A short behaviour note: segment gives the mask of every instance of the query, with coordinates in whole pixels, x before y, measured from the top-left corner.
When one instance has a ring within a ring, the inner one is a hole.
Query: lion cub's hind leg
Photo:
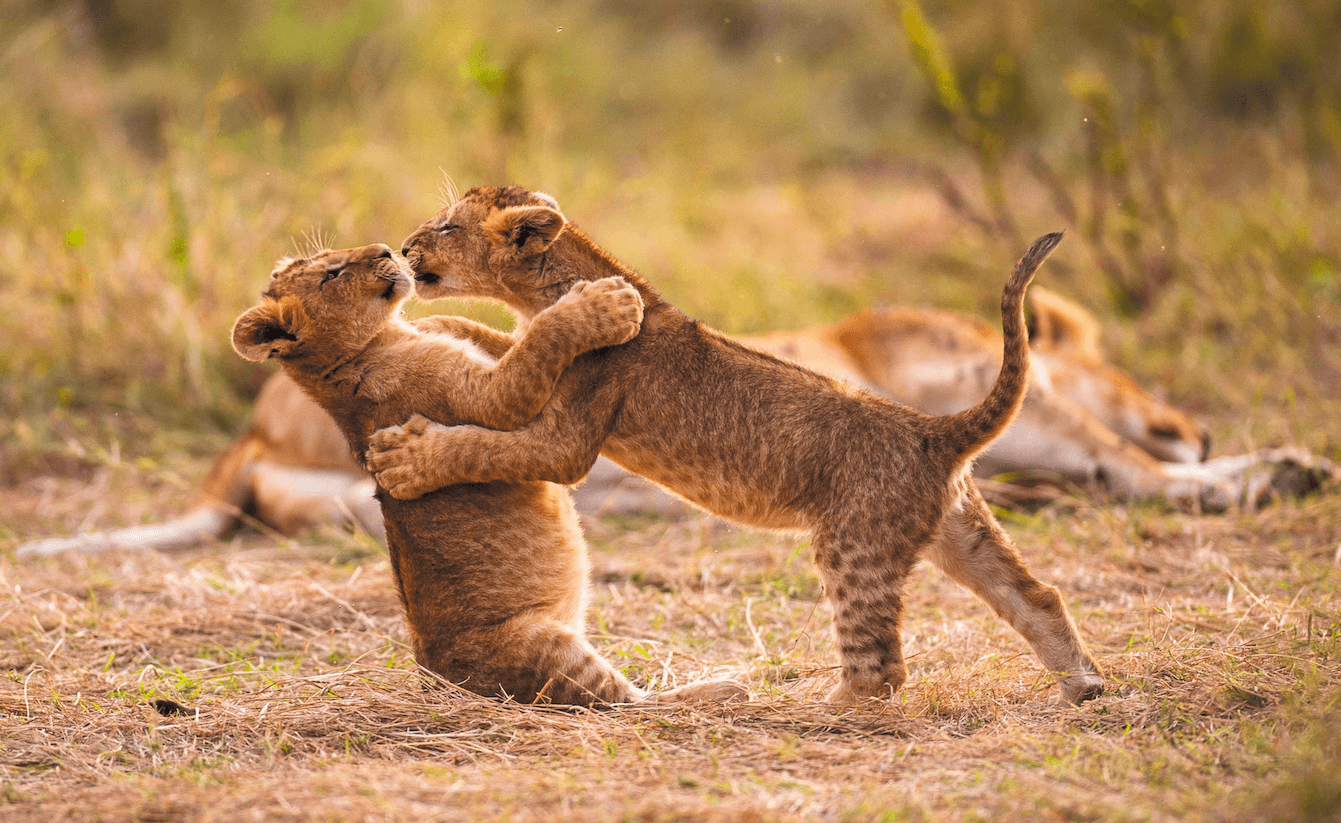
[[[696,702],[721,702],[748,697],[745,687],[731,680],[705,681],[651,694],[635,686],[594,649],[578,631],[551,618],[524,614],[489,628],[458,635],[448,647],[417,649],[416,657],[421,665],[472,691],[490,696],[507,695],[521,703],[585,706],[607,706],[638,703],[662,705]]]
[[[1057,589],[1034,578],[1025,566],[1016,548],[997,522],[974,484],[966,480],[960,504],[946,514],[939,536],[928,553],[928,558],[951,578],[977,595],[1025,638],[1048,669],[1060,677],[1059,697],[1063,701],[1076,704],[1103,694],[1103,682],[1100,670],[1087,650]]]
[[[648,694],[639,703],[657,705],[673,705],[689,703],[711,703],[737,701],[747,701],[749,697],[748,689],[734,680],[724,679],[718,680],[702,681],[663,691]]]
[[[907,675],[901,644],[900,629],[903,609],[902,586],[915,561],[919,547],[916,542],[879,534],[885,530],[876,524],[872,529],[850,528],[840,533],[817,533],[813,541],[815,562],[833,611],[833,623],[841,665],[841,682],[826,696],[829,702],[851,704],[867,698],[889,697],[901,687]],[[888,551],[875,551],[876,545]]]
[[[644,697],[645,693],[635,687],[593,648],[588,641],[571,627],[550,618],[532,615],[518,615],[497,625],[456,635],[447,644],[431,643],[415,653],[420,664],[469,690],[490,696],[508,695],[518,702],[586,706],[631,703]]]

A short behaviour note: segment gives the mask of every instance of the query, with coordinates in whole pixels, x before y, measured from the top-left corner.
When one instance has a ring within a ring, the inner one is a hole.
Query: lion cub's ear
[[[1098,342],[1099,334],[1098,324],[1082,306],[1043,287],[1035,286],[1028,291],[1033,315],[1030,341],[1033,345],[1060,351],[1068,351],[1077,357],[1090,359],[1096,362],[1103,360]]]
[[[244,358],[256,362],[287,355],[298,342],[298,334],[304,314],[300,305],[293,301],[278,302],[268,300],[246,312],[235,322],[232,335],[232,342],[235,349]]]
[[[491,214],[482,225],[487,238],[497,246],[506,247],[518,258],[525,259],[542,253],[557,239],[566,224],[566,218],[556,209],[539,206],[513,206]]]

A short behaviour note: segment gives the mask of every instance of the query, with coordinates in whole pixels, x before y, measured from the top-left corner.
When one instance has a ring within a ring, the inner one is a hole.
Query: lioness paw
[[[1225,512],[1239,502],[1236,490],[1227,483],[1217,482],[1204,484],[1200,489],[1199,502],[1203,511],[1212,512]]]

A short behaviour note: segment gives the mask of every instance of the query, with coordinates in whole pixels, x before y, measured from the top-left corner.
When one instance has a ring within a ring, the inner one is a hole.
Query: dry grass
[[[1049,704],[1049,680],[1013,632],[959,588],[925,565],[912,580],[906,637],[913,678],[893,703],[851,712],[816,704],[834,676],[829,620],[804,546],[791,539],[740,531],[715,521],[604,521],[589,530],[597,570],[591,628],[596,644],[638,681],[664,686],[730,670],[747,679],[757,700],[748,705],[582,712],[503,704],[430,683],[409,661],[385,555],[362,539],[328,532],[281,544],[256,535],[181,556],[114,554],[0,566],[0,818],[156,820],[552,820],[811,820],[987,819],[1024,814],[1035,819],[1212,820],[1232,816],[1324,819],[1341,797],[1334,743],[1341,662],[1341,492],[1237,517],[1201,518],[1144,508],[1102,508],[1066,498],[1034,515],[1010,515],[1009,525],[1040,575],[1060,585],[1110,677],[1109,694],[1077,710]],[[130,469],[90,495],[124,494],[161,513],[178,493]],[[24,532],[57,495],[34,480],[3,494]]]
[[[882,302],[931,304],[995,317],[1000,280],[1023,247],[982,228],[985,190],[969,155],[924,116],[928,92],[887,2],[514,4],[334,3],[119,3],[100,29],[88,3],[17,3],[0,38],[0,524],[0,819],[327,820],[876,820],[926,819],[1339,820],[1341,741],[1341,490],[1249,515],[1203,519],[1150,508],[1107,508],[1065,497],[1007,523],[1039,575],[1060,585],[1111,678],[1108,695],[1078,710],[1048,705],[1048,679],[1012,631],[935,571],[921,568],[910,586],[907,643],[913,677],[894,704],[852,713],[818,707],[836,659],[806,546],[705,521],[603,523],[590,531],[598,579],[590,622],[596,643],[641,683],[674,684],[727,669],[748,679],[757,702],[738,707],[577,713],[511,706],[424,685],[408,658],[384,555],[366,540],[328,532],[285,543],[256,535],[187,555],[68,557],[16,565],[11,548],[27,538],[133,524],[175,513],[244,414],[263,375],[231,355],[226,332],[291,239],[317,227],[344,244],[398,240],[431,213],[439,166],[467,185],[513,181],[556,192],[569,214],[693,315],[732,332],[801,327]],[[1128,3],[1055,5],[1010,1],[927,8],[956,61],[1022,67],[1042,128],[1006,155],[1003,182],[1021,233],[1073,228],[1043,280],[1096,311],[1115,361],[1208,420],[1223,453],[1289,442],[1341,460],[1341,259],[1334,94],[1295,94],[1295,74],[1276,113],[1242,121],[1206,110],[1200,73],[1160,56],[1149,74],[1138,65],[1157,32]],[[1237,35],[1233,16],[1265,5],[1178,3],[1166,21],[1186,29],[1193,66]],[[1092,145],[1075,72],[1110,80],[1122,144]],[[1097,266],[1098,247],[1125,251],[1127,273],[1149,298],[1133,313]],[[1037,150],[1077,208],[1066,218],[1025,158]],[[1326,38],[1290,53],[1317,56],[1313,88],[1334,89]],[[1272,7],[1263,19],[1329,20],[1326,3]],[[1094,168],[1090,158],[1125,148],[1133,171]],[[1285,43],[1333,25],[1268,30]],[[454,306],[496,322],[497,307]],[[158,699],[186,707],[186,715],[160,715]]]

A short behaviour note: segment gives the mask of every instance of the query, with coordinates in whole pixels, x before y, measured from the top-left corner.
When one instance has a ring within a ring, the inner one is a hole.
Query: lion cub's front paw
[[[432,452],[432,434],[441,426],[419,415],[414,415],[404,425],[385,428],[373,433],[365,460],[367,469],[388,493],[399,500],[412,500],[434,490],[442,485],[428,475],[427,468],[435,463]]]
[[[621,277],[611,277],[592,281],[580,281],[553,307],[577,323],[576,336],[591,349],[622,344],[636,337],[640,330],[643,317],[643,302],[637,290]]]
[[[873,699],[872,695],[855,690],[845,684],[841,683],[829,690],[823,700],[824,704],[836,707],[855,707],[860,705],[865,701]]]

